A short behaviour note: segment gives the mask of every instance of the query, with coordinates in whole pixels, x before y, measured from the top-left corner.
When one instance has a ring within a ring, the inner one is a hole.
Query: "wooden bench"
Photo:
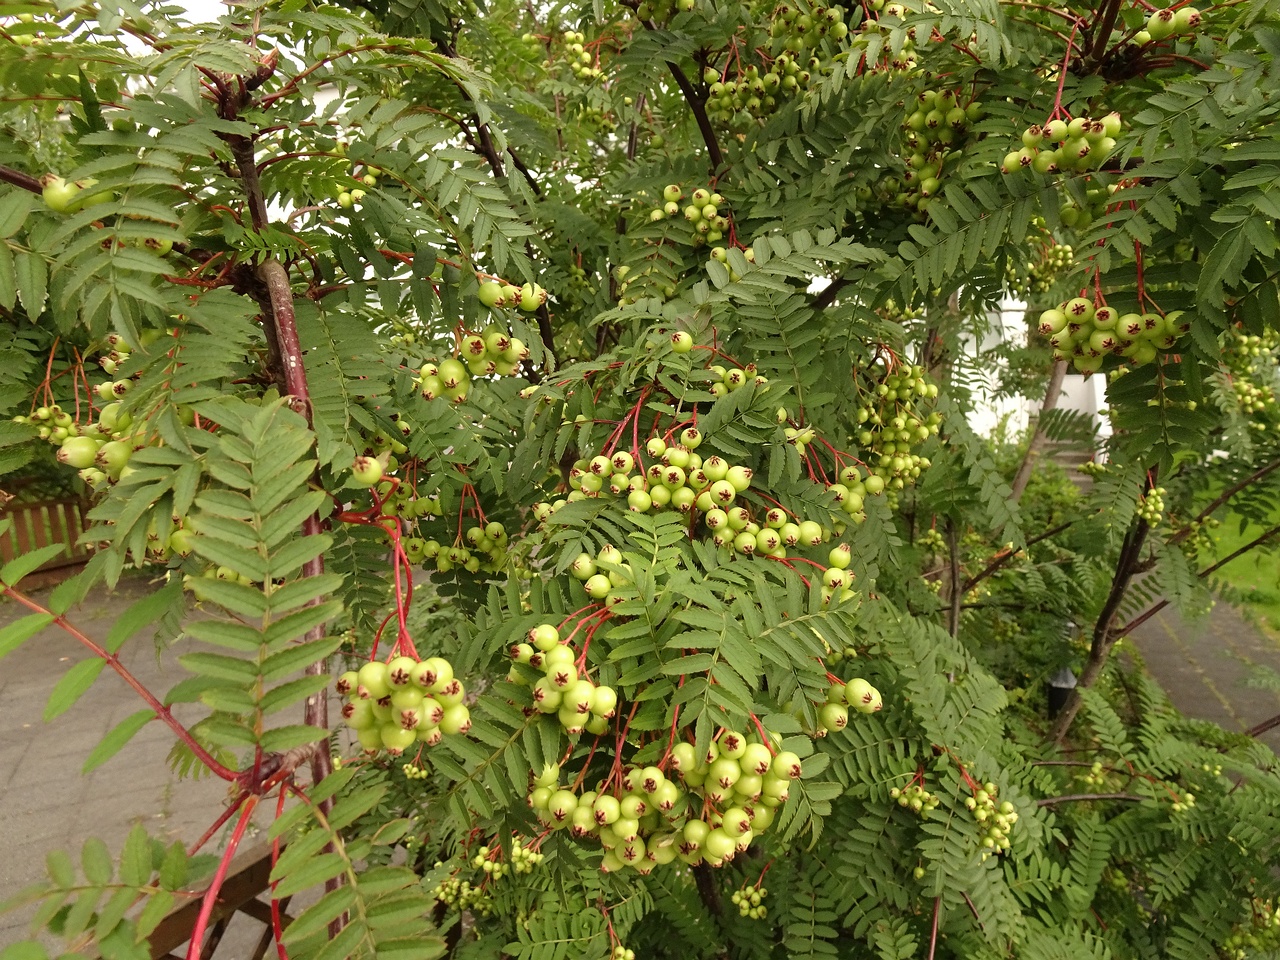
[[[5,562],[39,548],[55,544],[64,544],[65,551],[45,563],[24,580],[24,589],[38,589],[53,585],[71,576],[85,564],[91,555],[91,548],[78,542],[87,527],[86,516],[89,506],[87,502],[73,498],[29,502],[11,501],[0,511],[0,518],[12,520],[12,525],[0,538],[0,561]]]
[[[268,889],[271,866],[271,846],[266,843],[240,851],[233,859],[213,911],[200,955],[203,960],[211,959],[236,913],[243,913],[262,923],[265,928],[253,951],[234,960],[262,960],[274,942],[270,904],[257,898]],[[169,912],[152,933],[149,942],[151,960],[183,960],[175,951],[189,941],[202,906],[202,889]],[[290,898],[283,898],[281,902],[282,926],[287,927],[292,918],[285,913]]]

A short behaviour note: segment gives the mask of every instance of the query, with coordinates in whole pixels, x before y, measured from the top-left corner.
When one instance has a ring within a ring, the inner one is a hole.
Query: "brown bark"
[[[1046,393],[1037,418],[1036,425],[1025,454],[1011,486],[1013,503],[1019,502],[1031,477],[1036,462],[1040,456],[1047,439],[1043,427],[1045,415],[1057,407],[1061,394],[1067,367],[1066,361],[1056,361],[1053,367]]]

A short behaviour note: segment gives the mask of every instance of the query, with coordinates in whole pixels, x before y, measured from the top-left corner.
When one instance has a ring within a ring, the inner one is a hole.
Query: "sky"
[[[227,5],[219,0],[182,0],[182,4],[188,12],[187,19],[193,23],[213,21],[227,12]]]

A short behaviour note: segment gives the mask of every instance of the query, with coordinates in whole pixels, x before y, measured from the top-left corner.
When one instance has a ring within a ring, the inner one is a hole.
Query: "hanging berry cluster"
[[[980,785],[971,783],[974,793],[964,801],[980,828],[980,843],[983,848],[982,858],[984,862],[991,855],[998,855],[1010,849],[1009,834],[1018,817],[1013,804],[1007,801],[997,803],[997,789],[994,783],[988,782]]]
[[[1012,259],[1006,262],[1006,287],[1011,294],[1022,299],[1034,298],[1049,293],[1070,270],[1074,262],[1074,251],[1071,245],[1058,243],[1044,227],[1044,220],[1037,218],[1038,222],[1033,222],[1033,227],[1042,239],[1032,242],[1031,249],[1035,258],[1028,266],[1016,265]]]
[[[425,399],[431,400],[442,396],[456,404],[465,402],[469,394],[472,379],[493,376],[511,377],[519,375],[521,363],[529,357],[529,349],[524,343],[498,324],[491,324],[482,331],[459,331],[457,356],[437,362],[429,361],[421,367],[417,382]],[[545,299],[545,292],[539,289],[541,297],[539,304]]]
[[[469,710],[465,703],[466,688],[453,674],[453,667],[444,658],[434,657],[419,661],[415,656],[399,655],[386,662],[372,660],[355,671],[344,672],[335,682],[335,690],[345,699],[340,712],[346,725],[355,731],[362,747],[369,752],[385,751],[392,756],[400,756],[416,743],[429,747],[438,745],[446,734],[467,733],[471,724]]]
[[[815,78],[830,73],[841,42],[849,33],[842,7],[808,6],[784,3],[775,8],[771,16],[769,29],[771,44],[763,67],[753,64],[743,65],[737,47],[733,48],[723,68],[707,67],[703,79],[708,85],[708,114],[716,121],[728,123],[744,116],[758,119],[772,114],[786,98],[798,96],[811,86]]]
[[[1144,492],[1139,498],[1137,504],[1137,513],[1148,525],[1153,527],[1158,526],[1164,516],[1165,504],[1164,498],[1168,491],[1163,486],[1153,486]]]
[[[629,867],[645,874],[677,859],[692,865],[704,862],[719,867],[732,859],[773,824],[776,809],[787,800],[790,782],[801,775],[801,761],[795,754],[776,750],[774,737],[768,743],[725,729],[701,758],[690,742],[675,743],[661,765],[627,768],[616,765],[610,775],[585,792],[579,782],[568,788],[559,786],[560,769],[551,767],[536,779],[528,801],[548,828],[568,830],[579,841],[599,843],[605,850],[601,868],[608,873]],[[661,768],[668,765],[678,778],[668,778]]]
[[[1122,121],[1119,113],[1112,112],[1099,119],[1079,117],[1068,120],[1054,118],[1043,126],[1035,124],[1027,128],[1022,135],[1022,147],[1007,154],[1002,165],[1004,172],[1011,173],[1016,170],[1030,168],[1041,174],[1091,171],[1100,168],[1116,147],[1116,136],[1122,131]]]
[[[740,917],[752,919],[764,919],[768,911],[763,902],[768,895],[768,891],[760,881],[753,885],[745,885],[731,894],[731,902],[738,908]]]
[[[865,5],[869,15],[862,22],[860,29],[853,36],[851,44],[855,48],[874,49],[880,54],[877,59],[866,63],[867,68],[875,72],[884,72],[892,74],[908,74],[915,70],[918,62],[916,52],[918,39],[916,28],[909,28],[896,52],[893,44],[886,42],[891,31],[901,26],[901,22],[909,12],[901,3],[886,3],[882,0],[872,0]],[[926,8],[934,12],[931,4],[926,4]]]
[[[1104,303],[1099,295],[1096,300],[1080,295],[1041,313],[1038,322],[1038,331],[1048,339],[1057,360],[1070,360],[1075,369],[1085,374],[1098,372],[1107,356],[1116,355],[1124,358],[1134,366],[1154,362],[1161,350],[1170,350],[1190,325],[1181,320],[1182,312],[1176,310],[1164,316],[1155,312],[1122,314]]]
[[[507,678],[513,682],[531,687],[531,695],[535,709],[546,715],[555,715],[567,735],[576,736],[585,733],[599,736],[608,730],[608,720],[615,715],[618,699],[616,692],[611,686],[594,684],[587,676],[586,654],[594,629],[585,629],[583,650],[580,655],[571,644],[574,636],[590,622],[590,617],[579,620],[572,633],[562,640],[558,628],[552,624],[540,624],[529,631],[527,642],[517,644],[510,652],[514,664],[528,666],[527,672],[514,665]],[[596,574],[594,561],[587,557],[592,572],[584,577],[577,573],[580,579],[594,580],[597,576],[603,580],[602,597],[616,587],[608,575]],[[627,581],[619,574],[616,586],[622,586]],[[618,554],[616,566],[621,570],[621,558]],[[588,592],[593,594],[594,584],[589,584]]]
[[[696,188],[686,199],[680,184],[669,184],[663,189],[663,205],[653,207],[648,215],[651,222],[658,222],[682,216],[691,225],[693,232],[689,242],[696,246],[719,242],[730,230],[730,219],[720,211],[725,202],[721,195],[707,188]]]
[[[907,168],[901,179],[903,188],[894,198],[899,205],[923,213],[927,212],[930,199],[940,191],[947,172],[947,165],[958,160],[969,137],[969,125],[981,118],[984,112],[982,104],[975,99],[961,104],[961,98],[953,90],[923,90],[913,101],[909,101],[903,123],[903,159]]]
[[[849,482],[849,490],[856,495],[877,494],[886,489],[897,491],[914,482],[930,464],[930,459],[913,452],[941,429],[942,417],[935,411],[925,413],[921,403],[938,397],[938,386],[927,379],[923,367],[902,364],[889,355],[873,365],[857,371],[855,378],[857,432],[856,438],[871,471],[862,479]]]
[[[376,187],[381,171],[376,168],[365,165],[353,169],[350,175],[350,182],[341,184],[336,191],[334,197],[339,207],[345,210],[349,210],[359,206],[365,195],[365,188],[371,188]]]

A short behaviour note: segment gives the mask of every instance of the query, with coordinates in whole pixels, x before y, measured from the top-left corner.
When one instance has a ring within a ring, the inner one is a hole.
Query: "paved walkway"
[[[1188,623],[1167,607],[1135,632],[1133,639],[1150,673],[1168,693],[1172,701],[1187,715],[1211,720],[1230,730],[1246,730],[1280,713],[1280,692],[1247,685],[1256,667],[1266,667],[1280,674],[1280,644],[1264,635],[1232,606],[1220,600],[1208,615]],[[1274,728],[1259,739],[1280,753],[1280,728]]]
[[[102,736],[122,719],[143,707],[136,694],[113,672],[106,670],[75,706],[47,725],[41,720],[45,702],[58,679],[76,662],[89,656],[85,648],[57,627],[38,634],[0,663],[0,776],[0,850],[0,901],[44,877],[46,853],[63,848],[78,863],[81,844],[89,836],[99,836],[116,855],[135,823],[142,822],[152,836],[194,842],[222,810],[227,798],[225,783],[217,779],[183,780],[169,770],[166,758],[175,739],[167,728],[157,723],[148,724],[120,753],[87,776],[80,774],[81,765]],[[113,596],[93,598],[69,617],[92,638],[102,641],[119,614],[151,588],[145,579],[127,580]],[[161,696],[184,675],[170,651],[158,655],[143,633],[121,652],[125,663],[144,684]],[[0,948],[25,937],[30,909],[0,916]],[[6,604],[0,608],[0,624],[6,624],[27,612]],[[247,918],[236,917],[248,929],[239,935],[255,940],[262,928]],[[185,717],[196,720],[205,712],[197,706],[185,711]],[[226,956],[248,956],[232,949],[229,936]],[[221,836],[205,849],[217,852]]]

